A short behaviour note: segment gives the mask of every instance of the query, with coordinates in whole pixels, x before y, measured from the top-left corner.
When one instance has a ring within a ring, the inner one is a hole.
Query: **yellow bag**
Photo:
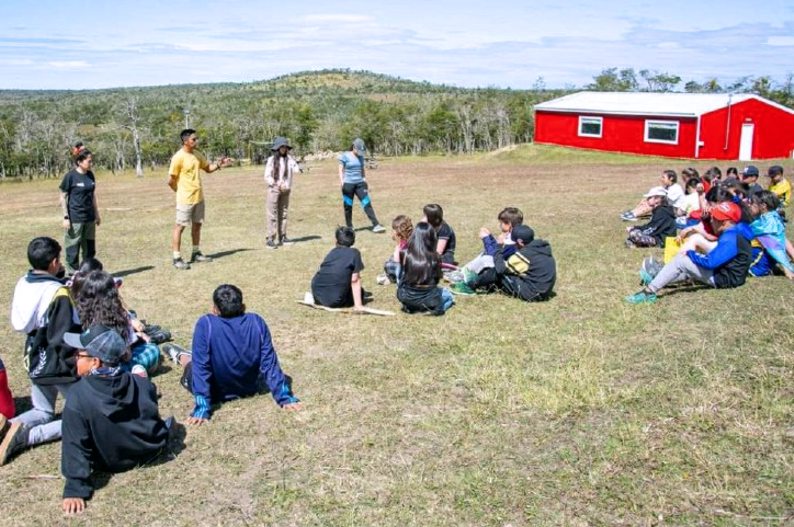
[[[664,260],[665,265],[670,262],[677,254],[681,248],[682,244],[678,242],[676,237],[665,237]]]

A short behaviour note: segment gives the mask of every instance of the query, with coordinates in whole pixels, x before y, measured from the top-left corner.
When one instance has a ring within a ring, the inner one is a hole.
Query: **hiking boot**
[[[212,258],[203,254],[201,251],[195,251],[197,252],[193,252],[191,258],[190,263],[203,262],[211,262]]]
[[[295,242],[291,239],[286,236],[284,236],[280,238],[280,244],[283,245],[293,245]]]
[[[6,462],[16,455],[27,449],[27,445],[30,428],[21,423],[11,423],[7,430],[0,447],[0,466],[4,465]]]
[[[271,249],[277,249],[278,247],[278,245],[272,239],[268,239],[265,244],[266,248]]]
[[[643,290],[636,293],[632,295],[626,296],[624,299],[627,303],[635,305],[640,304],[650,304],[655,303],[657,299],[657,295]]]
[[[377,224],[372,227],[372,232],[375,233],[382,233],[386,231],[386,228],[379,224]]]
[[[181,258],[177,258],[173,259],[173,265],[176,269],[181,270],[189,270],[191,266],[180,257]]]
[[[660,272],[664,265],[650,256],[644,259],[639,272],[642,285],[646,286],[651,283],[656,276]]]
[[[476,292],[469,286],[465,282],[460,282],[452,285],[450,289],[453,294],[463,296],[471,296],[476,295]]]
[[[172,336],[169,330],[160,329],[153,332],[146,332],[150,339],[150,342],[154,344],[159,345],[172,340]]]
[[[178,345],[171,343],[169,343],[162,346],[162,350],[174,363],[181,364],[180,359],[184,356],[188,356],[192,357],[192,352]]]

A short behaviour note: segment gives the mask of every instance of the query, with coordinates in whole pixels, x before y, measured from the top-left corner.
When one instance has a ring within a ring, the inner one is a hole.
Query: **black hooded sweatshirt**
[[[635,229],[639,229],[645,235],[651,236],[656,239],[658,247],[664,247],[666,237],[672,237],[676,236],[677,230],[675,219],[675,213],[673,207],[669,205],[661,205],[653,209],[651,220],[644,225],[636,226]]]
[[[66,480],[63,498],[90,498],[93,490],[90,480],[91,470],[96,469],[111,472],[121,472],[152,460],[163,450],[167,443],[168,431],[159,414],[154,385],[148,379],[123,372],[116,376],[89,375],[71,386],[62,415],[62,473]]]
[[[552,253],[551,247],[547,241],[540,239],[535,239],[505,259],[503,252],[504,248],[499,248],[494,257],[494,264],[497,277],[497,286],[505,293],[519,298],[525,301],[541,301],[549,299],[556,281],[556,263]]]

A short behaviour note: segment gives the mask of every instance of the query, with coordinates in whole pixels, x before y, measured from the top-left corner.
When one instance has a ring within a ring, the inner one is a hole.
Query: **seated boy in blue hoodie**
[[[148,378],[132,375],[120,369],[121,358],[127,350],[127,344],[115,330],[96,324],[81,334],[66,333],[63,340],[76,350],[76,370],[80,380],[71,387],[62,415],[62,473],[65,479],[62,507],[67,514],[81,513],[93,492],[90,476],[94,469],[112,472],[122,472],[153,460],[163,451],[168,441],[168,426],[159,416],[156,390]]]
[[[191,352],[173,344],[165,344],[162,349],[176,362],[185,367],[181,383],[194,396],[195,406],[187,423],[199,425],[210,419],[213,405],[226,401],[258,394],[266,390],[271,393],[277,404],[288,410],[299,410],[301,406],[298,398],[293,395],[291,388],[291,379],[282,372],[267,325],[262,317],[254,313],[246,313],[241,290],[234,285],[224,284],[214,290],[212,313],[202,316],[195,325]]]

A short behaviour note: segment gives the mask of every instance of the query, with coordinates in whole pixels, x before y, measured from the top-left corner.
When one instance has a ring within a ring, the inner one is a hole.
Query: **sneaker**
[[[288,236],[284,236],[280,238],[280,244],[283,245],[293,245],[295,242],[287,237]]]
[[[278,245],[272,239],[268,239],[265,244],[266,248],[271,249],[277,249],[278,247]]]
[[[377,224],[372,227],[372,232],[375,233],[382,233],[386,231],[386,228],[379,224]]]
[[[143,378],[147,378],[149,377],[148,373],[145,368],[141,365],[139,364],[135,364],[131,369],[130,374],[138,376]]]
[[[476,281],[478,277],[477,273],[476,273],[469,269],[464,266],[461,270],[463,277],[463,283],[470,286],[472,284]]]
[[[0,414],[0,438],[4,437],[5,434],[7,430],[10,425],[10,423],[6,417],[2,414]]]
[[[173,265],[176,269],[181,270],[187,270],[191,268],[190,264],[186,262],[180,257],[181,258],[177,258],[173,259]]]
[[[636,293],[632,295],[626,296],[624,299],[627,303],[635,305],[640,304],[650,304],[655,303],[657,299],[657,295],[654,293],[650,293],[643,290]]]
[[[451,270],[453,271],[448,271],[444,273],[444,279],[449,282],[453,284],[455,283],[459,283],[464,281],[464,273],[460,270]]]
[[[388,277],[385,273],[382,273],[377,276],[376,281],[378,285],[385,285],[389,283],[390,281]]]
[[[162,346],[162,350],[174,363],[181,364],[180,360],[183,355],[192,356],[192,352],[178,345],[171,343],[169,343]]]
[[[620,216],[623,221],[637,221],[637,217],[635,215],[632,211],[627,211],[623,213]]]
[[[195,251],[197,252],[193,252],[191,258],[190,263],[201,262],[211,262],[212,258],[203,254],[201,251]]]
[[[663,267],[663,264],[652,257],[649,256],[644,259],[639,271],[641,282],[643,286],[650,284]]]
[[[471,296],[476,295],[476,292],[464,282],[460,282],[452,285],[450,289],[451,289],[452,293],[457,295],[464,296]]]
[[[7,430],[0,447],[0,466],[4,465],[7,461],[27,448],[28,437],[30,428],[20,423],[11,423]]]

